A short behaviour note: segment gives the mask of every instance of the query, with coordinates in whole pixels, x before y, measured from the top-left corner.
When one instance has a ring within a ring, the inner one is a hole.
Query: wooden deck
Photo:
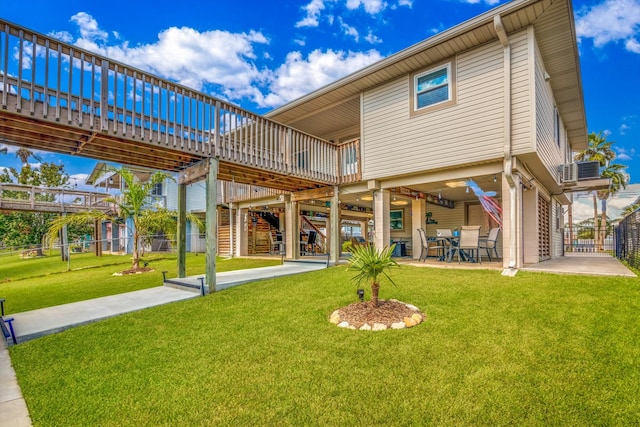
[[[298,191],[360,181],[360,145],[358,139],[340,145],[301,132],[207,95],[16,25],[0,19],[0,142],[53,152],[80,156],[167,171],[180,172],[211,156],[219,159],[218,179],[290,191]]]

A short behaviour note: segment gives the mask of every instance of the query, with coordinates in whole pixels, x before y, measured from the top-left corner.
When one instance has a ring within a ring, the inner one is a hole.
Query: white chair
[[[444,239],[429,239],[426,234],[425,230],[423,228],[419,228],[418,231],[420,236],[422,247],[420,256],[418,260],[422,260],[426,261],[428,254],[429,250],[434,249],[436,250],[436,255],[440,260],[444,260],[446,257],[446,248]]]
[[[480,226],[462,226],[460,232],[460,237],[456,245],[451,245],[449,259],[452,260],[455,252],[458,252],[458,261],[460,264],[462,256],[466,256],[469,261],[474,260],[474,252],[477,257],[477,262],[481,263],[481,256],[479,248],[479,240]]]
[[[275,241],[271,232],[268,233],[269,236],[270,244],[270,253],[273,254],[280,254],[284,253],[284,241],[282,235],[283,234],[277,235],[276,234],[276,239]]]
[[[498,237],[500,229],[496,227],[491,229],[489,233],[488,237],[480,239],[479,244],[479,249],[485,249],[490,262],[492,260],[491,253],[492,249],[495,254],[495,259],[499,258],[496,244]]]

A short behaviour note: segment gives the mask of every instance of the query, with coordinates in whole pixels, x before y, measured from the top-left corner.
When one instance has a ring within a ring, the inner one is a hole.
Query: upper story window
[[[554,108],[554,138],[559,148],[561,144],[561,126],[559,113],[557,109],[558,108]]]
[[[449,105],[453,103],[455,98],[455,61],[452,61],[413,75],[411,80],[412,90],[412,113],[421,113],[432,109]]]

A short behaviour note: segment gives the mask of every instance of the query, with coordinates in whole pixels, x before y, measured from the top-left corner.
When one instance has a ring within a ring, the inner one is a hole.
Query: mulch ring
[[[336,310],[330,316],[330,322],[335,324],[340,327],[351,329],[379,331],[379,330],[396,329],[402,329],[412,327],[424,321],[425,314],[416,307],[409,304],[392,299],[390,300],[380,300],[377,308],[370,301],[355,303]]]
[[[141,267],[143,268],[134,269],[130,269],[114,273],[112,274],[115,276],[119,276],[135,274],[139,274],[154,271],[154,269],[149,267]]]

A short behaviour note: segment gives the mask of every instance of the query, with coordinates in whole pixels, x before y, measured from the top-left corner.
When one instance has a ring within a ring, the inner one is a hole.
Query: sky
[[[235,103],[258,114],[266,112],[506,2],[497,0],[247,0],[241,2],[190,0],[141,0],[126,2],[29,0],[27,9],[23,2],[4,1],[0,10],[1,18]],[[588,131],[605,133],[617,153],[616,162],[628,165],[631,184],[609,203],[609,217],[615,217],[620,210],[640,196],[640,77],[640,0],[573,0]],[[43,161],[63,162],[74,183],[81,187],[97,161],[38,152]],[[589,195],[579,195],[573,216],[580,217],[585,204],[585,218],[593,214]],[[10,153],[0,156],[0,167],[20,167],[14,154],[16,147],[7,147]]]

